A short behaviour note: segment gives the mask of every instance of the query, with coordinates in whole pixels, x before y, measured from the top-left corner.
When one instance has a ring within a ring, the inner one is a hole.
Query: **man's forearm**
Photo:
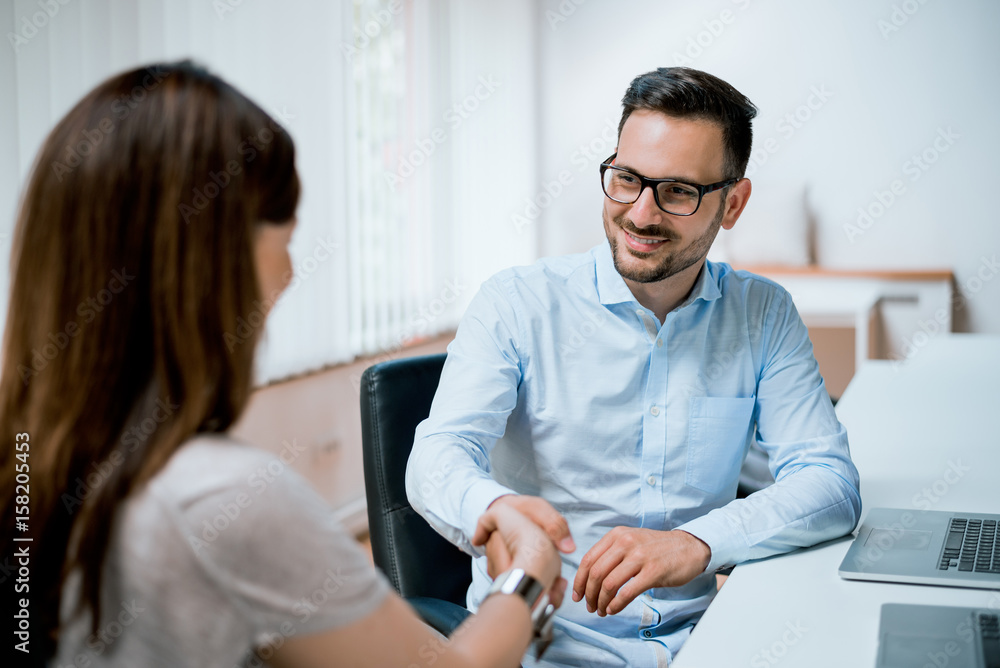
[[[711,570],[753,559],[761,558],[808,546],[846,534],[854,528],[860,516],[861,501],[856,487],[840,473],[822,465],[812,465],[798,468],[774,484],[743,499],[739,499],[679,527],[705,541],[712,548]]]
[[[460,437],[437,435],[418,439],[411,453],[406,470],[406,488],[408,499],[415,510],[441,535],[467,553],[478,557],[483,551],[473,546],[471,540],[479,517],[496,497],[514,492],[492,479],[485,468],[461,441]]]

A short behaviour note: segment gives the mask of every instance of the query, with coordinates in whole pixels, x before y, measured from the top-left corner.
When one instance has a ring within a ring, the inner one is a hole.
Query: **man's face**
[[[688,216],[677,216],[666,213],[657,206],[652,189],[647,187],[634,204],[622,204],[605,197],[603,214],[604,226],[611,247],[616,269],[625,279],[640,283],[660,281],[703,261],[721,226],[730,229],[740,211],[732,215],[724,194],[728,189],[706,194],[695,214]],[[615,165],[649,178],[672,178],[694,184],[710,184],[724,180],[728,175],[723,172],[723,149],[721,129],[713,122],[673,118],[655,111],[637,110],[630,115],[621,132]]]

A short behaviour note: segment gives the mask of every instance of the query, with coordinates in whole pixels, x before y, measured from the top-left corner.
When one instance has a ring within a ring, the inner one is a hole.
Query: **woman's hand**
[[[420,620],[414,610],[393,592],[389,592],[384,603],[365,617],[350,624],[315,633],[282,637],[283,642],[273,648],[268,664],[280,668],[312,668],[340,665],[375,668],[392,665],[428,665],[433,662],[436,668],[471,668],[517,666],[532,638],[532,628],[530,614],[518,597],[496,596],[484,600],[477,614],[469,617],[447,641]],[[547,587],[551,604],[558,607],[563,599],[567,583],[561,576],[561,560],[555,546],[544,530],[526,515],[505,504],[495,504],[479,520],[472,542],[481,546],[489,540],[497,540],[512,559],[510,566],[520,568]],[[393,629],[392,642],[385,642],[385,628]]]
[[[472,543],[477,546],[484,545],[492,536],[494,540],[501,539],[505,548],[512,558],[511,566],[522,569],[529,575],[543,583],[549,593],[550,602],[558,608],[561,603],[568,583],[561,576],[561,561],[558,551],[549,536],[533,521],[510,506],[495,503],[479,519]]]

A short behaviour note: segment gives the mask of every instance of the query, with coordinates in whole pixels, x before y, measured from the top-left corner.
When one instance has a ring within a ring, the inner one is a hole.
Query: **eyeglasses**
[[[617,156],[616,152],[600,165],[603,190],[607,197],[616,202],[627,204],[631,204],[637,201],[646,187],[652,187],[657,206],[670,215],[687,216],[693,215],[698,209],[704,195],[729,186],[737,182],[739,178],[734,178],[708,185],[702,185],[683,182],[675,179],[651,179],[611,164]]]

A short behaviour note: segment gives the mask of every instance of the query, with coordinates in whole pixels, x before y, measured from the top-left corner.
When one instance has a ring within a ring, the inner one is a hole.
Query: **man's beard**
[[[666,279],[690,267],[705,258],[720,228],[724,210],[724,202],[719,207],[718,212],[706,232],[695,240],[685,249],[666,254],[657,265],[650,267],[629,267],[620,258],[618,241],[612,230],[606,233],[610,244],[615,268],[623,278],[639,283],[652,283]],[[679,239],[676,234],[664,228],[654,226],[639,229],[623,215],[613,219],[611,224],[637,236],[647,238],[668,239],[668,243],[674,243]],[[637,254],[626,246],[621,251],[637,257],[648,257],[653,254]]]

